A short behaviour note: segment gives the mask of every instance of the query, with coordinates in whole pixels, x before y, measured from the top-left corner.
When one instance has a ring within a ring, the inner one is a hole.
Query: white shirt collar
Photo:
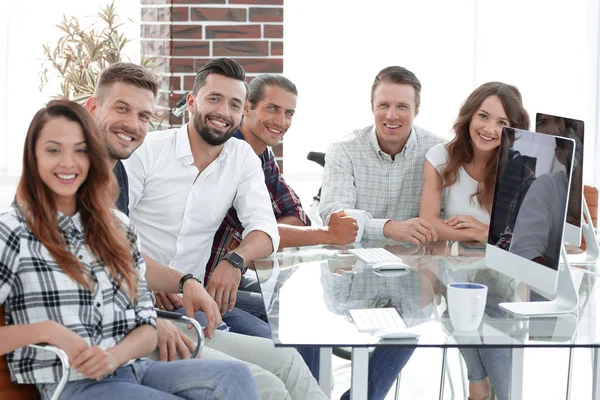
[[[182,161],[186,164],[190,165],[193,163],[194,159],[191,149],[188,133],[188,125],[190,124],[185,124],[178,129],[176,133],[175,150],[175,154],[177,159]],[[228,145],[231,139],[226,142],[218,156],[216,160],[218,162],[223,166],[226,161],[226,159],[229,152]]]

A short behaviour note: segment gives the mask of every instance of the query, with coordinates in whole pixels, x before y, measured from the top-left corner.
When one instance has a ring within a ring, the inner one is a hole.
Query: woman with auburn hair
[[[258,398],[256,387],[247,367],[239,362],[194,360],[171,362],[155,362],[142,358],[156,348],[155,314],[150,292],[146,288],[144,263],[137,234],[125,215],[112,209],[117,195],[117,185],[108,163],[105,149],[93,120],[84,108],[69,100],[54,100],[37,112],[30,125],[25,141],[22,176],[18,185],[15,205],[0,214],[0,303],[5,305],[7,326],[0,327],[0,355],[6,354],[13,381],[20,383],[36,384],[43,398],[50,398],[60,377],[57,359],[25,346],[38,343],[48,343],[65,350],[72,367],[69,382],[63,392],[62,399],[81,399],[146,398],[169,399]]]
[[[471,93],[461,107],[454,128],[455,136],[449,143],[436,145],[427,152],[424,168],[424,183],[420,206],[420,217],[431,223],[438,234],[439,240],[460,241],[476,241],[484,243],[487,241],[497,164],[497,149],[500,144],[502,127],[511,127],[528,130],[530,121],[527,111],[523,108],[521,95],[516,87],[499,82],[489,82],[480,86]],[[468,368],[469,386],[469,400],[490,398],[490,387],[488,371],[497,396],[504,400],[508,394],[508,384],[506,370],[501,370],[506,364],[505,356],[508,354],[502,349],[488,349],[460,348]]]

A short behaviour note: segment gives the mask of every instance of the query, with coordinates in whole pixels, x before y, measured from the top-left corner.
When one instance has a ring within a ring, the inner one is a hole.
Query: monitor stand
[[[599,250],[598,242],[585,197],[583,200],[583,213],[585,218],[582,221],[582,228],[584,239],[585,239],[586,249],[583,253],[577,254],[568,254],[568,263],[575,265],[584,265],[595,264],[599,256],[600,251]]]
[[[553,300],[534,302],[522,302],[500,303],[500,307],[517,315],[528,316],[534,316],[551,315],[573,313],[577,310],[578,304],[578,294],[574,284],[569,264],[567,260],[565,247],[562,244],[561,254],[564,262],[559,263],[557,288],[556,292],[556,296]]]

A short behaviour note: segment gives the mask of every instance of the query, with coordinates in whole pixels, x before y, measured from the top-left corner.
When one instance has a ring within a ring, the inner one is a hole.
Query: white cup
[[[484,313],[487,297],[487,286],[482,284],[481,283],[452,283],[447,286],[448,305],[451,322],[455,330],[462,331],[472,331],[478,329]]]
[[[346,215],[354,218],[359,228],[356,236],[355,243],[360,242],[363,235],[366,219],[366,213],[364,210],[354,209],[347,209],[343,211],[347,214]]]

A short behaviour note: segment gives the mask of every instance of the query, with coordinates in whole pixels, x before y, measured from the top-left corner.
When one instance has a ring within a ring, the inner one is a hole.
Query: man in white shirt
[[[368,212],[363,238],[377,240],[387,238],[402,242],[409,242],[418,245],[437,240],[436,232],[430,223],[418,217],[421,191],[423,183],[423,169],[426,151],[443,140],[414,125],[413,121],[419,112],[421,84],[413,73],[402,67],[392,66],[380,71],[373,84],[371,94],[372,109],[375,120],[374,125],[355,131],[340,141],[332,143],[327,152],[319,213],[325,225],[334,211],[342,209],[360,209]]]
[[[144,143],[125,164],[129,178],[130,218],[138,229],[147,254],[161,263],[185,273],[192,273],[202,281],[209,256],[214,235],[230,207],[234,206],[245,228],[241,244],[220,262],[211,276],[215,289],[212,294],[222,313],[232,310],[236,299],[236,292],[243,268],[254,260],[268,255],[278,248],[279,236],[259,161],[248,144],[242,141],[228,140],[240,124],[247,95],[244,70],[235,61],[220,58],[218,62],[211,62],[199,71],[192,91],[186,99],[192,122],[180,128],[149,134]],[[254,334],[237,329],[238,333]],[[226,314],[222,319],[227,323]]]
[[[202,355],[207,359],[238,359],[247,363],[256,381],[261,399],[277,400],[284,399],[326,399],[302,359],[293,349],[275,349],[271,340],[238,335],[217,330],[213,332],[215,323],[220,324],[219,308],[200,282],[184,277],[179,271],[165,267],[144,254],[147,265],[146,277],[150,289],[183,293],[186,308],[205,311],[210,323],[205,331],[209,338],[205,343]],[[124,213],[128,213],[127,200],[127,175],[119,160],[126,159],[144,142],[153,108],[158,85],[154,76],[142,67],[131,63],[116,63],[108,67],[99,77],[96,92],[85,105],[96,121],[107,146],[110,164],[115,166],[115,172],[121,191],[117,205]],[[175,360],[178,352],[185,358],[190,356],[185,346],[193,349],[196,345],[170,322],[159,319],[157,325],[161,360]],[[144,250],[150,250],[144,243]],[[197,376],[203,376],[200,369]]]

